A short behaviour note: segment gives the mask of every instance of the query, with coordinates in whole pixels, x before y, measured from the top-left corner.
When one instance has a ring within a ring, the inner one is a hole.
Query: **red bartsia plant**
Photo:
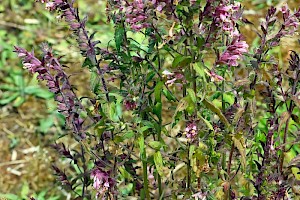
[[[29,52],[24,49],[20,47],[15,47],[15,51],[19,57],[23,59],[23,64],[25,69],[32,73],[38,73],[37,79],[42,81],[46,81],[46,84],[50,91],[55,94],[55,99],[58,103],[58,111],[65,116],[68,123],[72,128],[75,134],[84,139],[85,135],[83,128],[82,130],[83,119],[80,118],[80,112],[83,108],[74,91],[72,86],[69,81],[69,78],[62,68],[64,67],[60,64],[59,59],[54,57],[52,50],[48,45],[43,45],[42,49],[44,53],[44,57],[40,60],[34,56],[34,52]]]
[[[61,183],[78,198],[83,199],[179,199],[290,199],[297,196],[298,177],[299,159],[299,121],[300,105],[299,100],[300,60],[297,51],[291,51],[290,55],[289,66],[282,66],[273,55],[283,37],[295,35],[299,28],[300,10],[291,11],[286,4],[277,13],[274,7],[269,8],[259,28],[255,29],[259,42],[258,46],[249,45],[240,31],[246,22],[249,26],[254,26],[243,14],[243,7],[238,1],[220,0],[108,0],[106,7],[107,18],[114,25],[115,31],[113,41],[101,47],[95,33],[91,34],[86,29],[87,18],[81,19],[78,9],[74,9],[74,1],[62,0],[44,0],[45,6],[48,10],[57,12],[65,21],[75,37],[84,60],[83,67],[88,67],[91,74],[91,96],[82,98],[77,97],[64,66],[47,45],[42,46],[43,56],[40,58],[20,47],[15,47],[15,51],[23,61],[24,68],[30,72],[38,74],[37,79],[44,81],[58,103],[58,109],[65,117],[74,134],[78,147],[70,149],[63,144],[51,145],[63,158],[71,160],[71,167],[76,166],[77,175],[73,177],[57,167],[53,167]],[[87,103],[82,103],[82,99],[88,99]]]

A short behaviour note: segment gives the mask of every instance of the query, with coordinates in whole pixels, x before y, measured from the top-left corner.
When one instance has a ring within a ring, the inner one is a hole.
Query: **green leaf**
[[[15,93],[13,94],[7,98],[4,99],[0,99],[0,105],[4,105],[9,103],[16,99],[20,94],[19,93]]]
[[[284,112],[281,114],[278,130],[278,132],[280,132],[284,124],[285,126],[286,124],[290,118],[290,115],[288,111]]]
[[[161,81],[159,82],[158,82],[154,89],[154,94],[156,103],[157,102],[161,102],[161,94],[163,86],[163,82]]]
[[[157,141],[150,141],[149,144],[150,147],[158,151],[159,150],[160,150],[163,145],[161,142]]]
[[[25,199],[29,197],[27,196],[29,193],[29,186],[27,182],[25,182],[22,187],[21,190],[21,196],[24,200]]]
[[[53,98],[54,94],[51,92],[38,86],[29,86],[25,88],[24,91],[27,94],[33,95],[37,97],[43,98],[44,99],[48,99]]]
[[[157,171],[160,176],[163,176],[163,161],[160,151],[158,151],[154,153],[154,160],[155,166]]]
[[[202,101],[206,107],[212,111],[213,112],[217,114],[222,122],[224,123],[226,127],[230,127],[230,125],[228,121],[224,115],[223,115],[222,111],[211,102],[206,99],[202,99],[204,100]]]
[[[54,119],[53,116],[51,116],[45,119],[41,119],[39,122],[39,129],[42,133],[46,133],[49,129],[50,128],[52,127],[54,123]]]
[[[176,101],[176,97],[167,89],[163,89],[163,93],[166,98],[170,101],[174,101],[175,102]]]
[[[135,135],[135,133],[131,130],[129,131],[122,136],[123,141],[124,140],[133,138]]]
[[[45,196],[47,192],[47,190],[42,190],[44,191],[41,191],[38,195],[37,199],[40,200],[45,199]]]
[[[115,30],[115,39],[116,47],[118,51],[119,52],[120,52],[121,44],[123,43],[124,33],[124,27],[122,25],[118,25]]]
[[[196,38],[197,43],[197,47],[200,48],[202,48],[205,42],[205,39],[202,37],[200,36]]]
[[[142,133],[150,128],[152,128],[148,126],[144,126],[140,128],[140,132]]]
[[[120,188],[121,194],[125,196],[126,196],[131,193],[131,192],[133,189],[133,183],[130,183]]]
[[[97,94],[99,92],[100,88],[100,80],[99,75],[95,72],[91,72],[90,82],[90,86],[91,88],[93,93]]]
[[[123,142],[124,141],[122,137],[117,135],[115,136],[114,137],[113,141],[118,144],[119,143]]]
[[[25,84],[24,85],[24,80],[22,74],[15,74],[11,77],[13,78],[15,84],[22,89],[23,89]]]
[[[189,96],[194,103],[196,103],[197,102],[196,95],[194,91],[195,90],[193,90],[190,88],[188,88],[187,91]]]
[[[156,73],[153,71],[152,71],[148,73],[146,79],[146,83],[147,83],[152,80]]]
[[[193,114],[195,111],[196,105],[197,104],[193,102],[191,97],[190,96],[186,96],[188,97],[185,97],[188,103],[188,105],[186,109],[186,110],[189,114]]]
[[[195,145],[191,145],[189,149],[189,159],[191,160],[195,151],[196,147]]]
[[[142,160],[143,160],[147,159],[144,157],[145,153],[145,150],[144,137],[142,133],[141,135],[138,139],[138,143],[140,152],[140,156]]]
[[[112,101],[109,105],[109,117],[112,121],[116,122],[119,121],[119,113],[117,112],[117,108],[115,103],[113,102]]]
[[[143,119],[142,124],[150,128],[154,128],[154,124],[152,122],[145,120],[144,121]]]
[[[194,65],[193,63],[193,68],[199,76],[205,78],[205,72],[203,68],[204,67],[201,67],[199,63],[195,63]]]
[[[162,103],[158,102],[158,104],[157,102],[153,109],[153,113],[160,119],[161,119],[162,113]]]
[[[238,150],[241,156],[241,163],[244,169],[245,169],[246,165],[246,149],[245,140],[242,134],[235,134],[232,138],[232,139],[234,143],[234,145]]]
[[[0,193],[0,197],[3,198],[7,199],[8,200],[19,200],[19,197],[17,195],[13,194],[4,194]]]
[[[296,156],[289,162],[288,167],[296,167],[300,169],[300,154]]]
[[[11,86],[13,85],[7,84],[2,84],[1,86],[0,84],[0,89],[10,91],[19,91],[19,88],[15,87]]]
[[[18,107],[24,103],[26,99],[22,96],[18,96],[14,101],[13,105],[14,107]]]
[[[123,97],[119,94],[114,92],[110,92],[109,95],[110,96],[117,98],[116,99],[117,104],[122,102],[123,101]]]
[[[234,95],[232,94],[223,93],[223,97],[225,101],[229,103],[230,105],[234,104]]]
[[[209,121],[204,118],[199,114],[198,115],[198,116],[206,125],[210,130],[214,131],[213,127]]]
[[[175,57],[173,61],[172,66],[174,68],[179,66],[183,67],[186,66],[191,63],[192,59],[190,56],[184,56],[180,55],[176,57]]]
[[[176,113],[184,110],[188,107],[188,100],[187,102],[186,98],[182,98],[177,106],[176,111],[175,109],[175,114],[173,115],[176,115]]]
[[[86,67],[86,66],[90,69],[92,69],[94,66],[91,60],[87,57],[84,61],[82,65],[82,67]]]

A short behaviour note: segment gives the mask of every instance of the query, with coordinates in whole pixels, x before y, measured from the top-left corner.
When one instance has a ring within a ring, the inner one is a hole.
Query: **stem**
[[[234,143],[232,142],[231,148],[230,152],[229,159],[227,166],[227,174],[228,182],[229,186],[227,191],[225,191],[226,193],[226,199],[230,199],[230,181],[231,165],[233,156],[234,148]]]
[[[230,178],[231,168],[232,159],[234,150],[234,144],[232,143],[230,152],[229,159],[227,166],[227,172],[228,178]]]
[[[82,198],[86,197],[85,196],[85,192],[86,184],[88,181],[86,175],[86,169],[87,169],[85,156],[84,155],[85,153],[84,148],[81,142],[80,147],[81,145],[81,151],[82,157],[81,157],[83,164],[83,174],[84,174],[83,178],[82,193]],[[78,168],[80,169],[79,165]]]
[[[289,116],[286,122],[284,131],[283,144],[287,144],[286,143],[288,130],[289,126],[289,122],[294,108],[293,100],[292,102],[291,100],[290,105],[288,110]],[[282,153],[280,163],[280,172],[283,173],[283,171],[284,155],[287,150],[286,151],[286,146],[284,145],[282,151]],[[298,84],[299,78],[300,77],[298,73],[297,76],[297,77],[293,85],[292,90],[292,95],[295,95],[296,93],[296,88]]]
[[[146,197],[147,200],[150,200],[151,199],[150,196],[148,184],[148,180],[147,167],[147,161],[145,160],[146,158],[146,151],[144,148],[142,156],[143,160],[142,158],[143,168],[143,182],[144,190]]]
[[[221,98],[222,102],[222,111],[224,114],[225,110],[225,105],[224,96],[225,86],[225,82],[223,79],[222,84],[222,98],[221,96],[222,100]],[[225,75],[225,71],[223,74],[223,78]]]
[[[190,147],[190,143],[188,143],[188,155],[187,153],[188,157],[187,172],[187,188],[190,189],[191,185],[191,170],[190,165],[191,163],[189,157],[190,152],[189,151]]]
[[[160,116],[158,116],[159,120],[159,129],[157,135],[157,141],[160,142],[162,140],[161,135],[162,119],[161,113],[160,111]],[[158,185],[159,191],[159,196],[160,198],[163,194],[162,188],[161,177],[158,172],[157,174]],[[157,42],[156,46],[158,54],[158,73],[161,69],[161,62],[160,55],[158,47],[158,42]],[[161,91],[160,93],[160,100],[161,98]],[[161,101],[160,103],[162,103]]]
[[[284,156],[286,151],[286,147],[284,144],[282,151],[280,162],[280,168],[279,168],[281,173],[283,173],[282,169],[283,171]],[[284,131],[283,144],[287,143],[286,142],[288,130],[289,126],[290,116],[289,116],[286,122]]]

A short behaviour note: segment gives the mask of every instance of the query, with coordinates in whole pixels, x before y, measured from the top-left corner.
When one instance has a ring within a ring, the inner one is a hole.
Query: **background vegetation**
[[[63,117],[56,110],[56,105],[53,100],[53,95],[44,87],[39,85],[35,78],[30,76],[23,70],[20,62],[12,51],[14,44],[29,49],[35,48],[45,41],[50,42],[58,55],[66,55],[61,59],[70,67],[68,73],[73,74],[73,82],[87,87],[78,88],[80,95],[89,94],[89,76],[81,67],[82,60],[79,55],[79,51],[74,44],[75,38],[70,37],[70,29],[57,21],[61,20],[45,10],[43,5],[25,0],[1,0],[0,5],[0,130],[0,174],[0,197],[5,197],[11,199],[26,199],[30,196],[34,196],[40,199],[64,199],[72,197],[69,193],[61,188],[55,181],[51,165],[58,157],[49,145],[61,140],[70,146],[75,145],[65,137],[58,139],[65,134]],[[108,43],[114,36],[113,27],[106,23],[105,6],[105,1],[89,0],[78,0],[81,15],[88,15],[88,29],[98,31],[97,36],[104,43]],[[246,17],[258,27],[261,18],[265,17],[266,7],[272,5],[279,8],[284,2],[288,2],[291,10],[300,4],[298,0],[281,1],[263,0],[243,1]],[[287,64],[289,50],[300,50],[296,42],[298,37],[285,39],[280,47],[274,50],[282,66]],[[248,43],[257,42],[255,33],[250,26],[245,26],[242,31],[246,38]],[[61,160],[62,165],[69,163],[65,160]],[[166,112],[164,118],[170,118]]]

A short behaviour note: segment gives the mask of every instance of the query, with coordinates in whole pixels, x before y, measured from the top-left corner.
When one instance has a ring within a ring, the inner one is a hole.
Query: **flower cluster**
[[[195,121],[191,121],[193,122],[188,122],[186,127],[185,130],[184,134],[186,135],[187,139],[191,140],[192,141],[194,140],[198,133],[198,131],[197,126]]]
[[[291,14],[290,9],[286,6],[288,5],[284,5],[281,9],[283,19],[283,23],[281,25],[280,29],[272,38],[268,40],[269,46],[272,47],[278,46],[280,41],[282,37],[290,35],[294,35],[294,34],[298,29],[300,24],[299,19],[300,21],[300,8],[293,14]],[[262,38],[263,42],[266,42],[266,35],[267,35],[270,28],[270,27],[274,27],[273,26],[277,20],[277,17],[275,16],[276,12],[276,8],[275,7],[271,7],[268,11],[264,22],[262,22],[261,27],[262,30],[265,36],[265,37]],[[261,53],[262,49],[257,49],[256,53]]]
[[[211,77],[211,81],[214,82],[218,82],[223,80],[225,79],[221,76],[217,74],[212,70],[213,71],[208,72],[207,70],[206,73],[209,74],[207,75]]]
[[[164,12],[169,17],[174,10],[174,5],[172,0],[145,0],[147,1],[141,0],[134,0],[131,2],[124,1],[120,0],[117,0],[114,2],[123,6],[116,5],[115,7],[119,9],[120,12],[124,12],[125,14],[125,22],[130,25],[131,29],[137,32],[143,29],[151,26],[151,24],[149,21],[149,16],[151,16],[150,12],[154,12],[157,11],[161,13]]]
[[[238,66],[238,64],[237,60],[239,60],[242,56],[244,52],[245,54],[248,50],[248,45],[245,41],[241,40],[241,36],[237,36],[239,37],[235,37],[231,43],[221,55],[218,61],[216,62],[219,64],[226,64],[230,66]]]
[[[242,19],[242,10],[240,4],[230,4],[229,1],[223,0],[215,8],[211,8],[213,11],[213,21],[212,28],[216,29],[220,29],[221,31],[226,33],[228,37],[227,46],[226,50],[218,57],[217,64],[226,64],[230,66],[235,66],[239,65],[237,61],[242,57],[242,54],[248,52],[248,44],[241,39],[243,38],[236,27],[237,21]]]
[[[144,28],[146,28],[150,26],[150,25],[147,21],[147,15],[146,11],[147,9],[145,4],[143,0],[135,0],[132,2],[128,3],[125,7],[121,7],[122,11],[124,8],[126,20],[124,21],[130,25],[133,30],[137,32]]]
[[[283,19],[283,23],[280,30],[276,35],[275,38],[280,38],[287,35],[292,35],[299,29],[300,23],[300,8],[293,14],[291,14],[290,9],[286,6],[288,5],[284,5],[281,9]]]
[[[170,86],[174,84],[174,82],[177,86],[182,87],[182,83],[177,83],[178,81],[183,82],[187,81],[184,78],[184,74],[183,76],[182,72],[169,72],[168,70],[164,70],[162,73],[164,78],[165,76],[167,79],[166,84]]]
[[[157,11],[162,12],[163,10],[168,11],[170,11],[168,12],[172,11],[172,7],[173,5],[172,0],[152,0],[152,2],[151,2]]]
[[[288,29],[282,34],[287,35],[292,35],[297,31],[300,24],[299,22],[300,18],[300,7],[297,12],[296,11],[293,15],[290,13],[290,9],[288,9],[287,5],[284,5],[281,9],[283,15],[283,19],[284,21],[282,26],[286,28],[284,29]]]
[[[66,0],[53,0],[51,1],[41,1],[42,3],[46,3],[46,8],[52,11],[56,10],[57,11],[62,13],[61,17],[62,16],[68,24],[70,28],[77,37],[77,41],[80,49],[83,55],[89,57],[93,64],[96,64],[95,51],[95,46],[100,42],[98,41],[92,41],[93,37],[93,35],[89,37],[88,32],[87,32],[85,27],[86,21],[86,19],[82,20],[80,18],[77,11],[74,7],[72,2],[70,3]]]
[[[91,179],[93,179],[93,186],[96,191],[97,191],[96,198],[97,198],[101,197],[103,200],[107,199],[106,196],[107,192],[111,190],[114,186],[115,184],[115,180],[110,177],[109,172],[106,172],[100,169],[96,168],[91,173]]]
[[[232,35],[235,30],[236,21],[240,19],[242,15],[242,13],[239,5],[237,5],[229,4],[228,6],[226,2],[224,2],[215,8],[214,14],[213,12],[214,19],[218,27],[221,27],[223,31],[227,31],[231,34],[228,34],[232,36]]]
[[[147,167],[148,175],[148,180],[149,182],[153,187],[154,188],[156,189],[157,185],[156,187],[156,181],[154,175],[154,168]]]
[[[128,110],[134,110],[136,108],[137,104],[135,101],[131,100],[125,100],[124,103],[123,103],[127,111]]]
[[[78,109],[81,109],[82,107],[80,102],[76,96],[69,81],[69,78],[63,70],[61,64],[59,63],[59,59],[55,58],[52,52],[52,49],[45,45],[43,47],[44,56],[42,60],[40,60],[34,56],[34,52],[29,52],[24,49],[20,47],[15,47],[15,51],[19,57],[23,58],[23,62],[24,68],[28,70],[32,73],[38,73],[37,80],[47,81],[47,86],[51,92],[55,94],[55,99],[58,103],[58,110],[65,116],[68,123],[74,129],[72,130],[82,138],[84,137],[82,130],[83,119],[79,117]],[[54,72],[54,75],[51,73]]]
[[[53,170],[55,171],[55,175],[56,175],[58,180],[62,185],[63,186],[68,189],[71,189],[72,188],[72,184],[71,183],[68,179],[66,174],[57,167],[54,165],[52,165]]]

